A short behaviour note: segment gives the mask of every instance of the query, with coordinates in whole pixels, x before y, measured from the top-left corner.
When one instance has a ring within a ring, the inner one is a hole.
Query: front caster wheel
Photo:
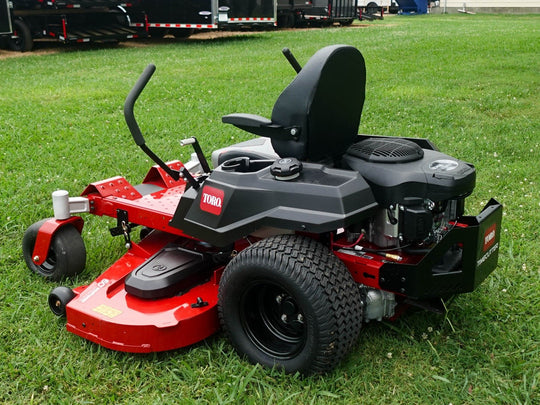
[[[68,287],[60,286],[53,289],[48,298],[48,303],[51,310],[55,315],[60,317],[66,315],[66,306],[75,296],[74,292]]]
[[[238,352],[247,356],[250,361],[270,367],[277,366],[291,373],[298,371],[304,374],[310,374],[328,372],[346,355],[356,340],[360,330],[362,319],[362,309],[360,291],[344,264],[323,245],[309,238],[295,235],[282,235],[262,240],[241,252],[228,264],[220,281],[218,303],[219,316],[223,329]]]
[[[33,260],[33,253],[39,230],[46,220],[42,220],[31,225],[26,231],[23,238],[22,245],[23,255],[28,268],[34,272],[52,281],[58,281],[64,278],[75,276],[84,270],[86,258],[86,250],[81,235],[73,225],[68,224],[57,230],[52,239],[46,260],[40,265],[35,264]]]

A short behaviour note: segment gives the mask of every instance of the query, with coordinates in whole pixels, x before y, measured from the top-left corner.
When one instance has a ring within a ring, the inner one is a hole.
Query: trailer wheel
[[[174,37],[178,39],[183,38],[187,38],[191,36],[194,32],[194,29],[184,28],[180,29],[176,29],[173,33],[174,33]]]
[[[286,11],[278,15],[278,19],[277,24],[279,28],[293,28],[295,25],[296,19],[294,13]]]
[[[251,362],[270,367],[276,366],[292,373],[298,371],[304,374],[322,373],[331,370],[348,352],[356,340],[360,330],[362,319],[362,308],[359,288],[342,262],[323,245],[309,238],[295,235],[282,235],[262,240],[241,252],[226,267],[220,282],[218,300],[218,308],[221,325],[235,348],[240,354],[244,354]]]
[[[11,50],[21,52],[26,52],[32,50],[33,46],[33,41],[30,29],[28,25],[23,21],[19,19],[15,19],[13,22],[13,33],[8,43]]]
[[[69,302],[75,297],[75,293],[69,287],[60,286],[53,289],[49,295],[48,299],[48,303],[51,310],[55,315],[61,317],[66,315],[66,307]]]
[[[63,226],[53,235],[49,251],[46,260],[40,265],[36,265],[33,261],[33,252],[39,230],[46,219],[32,224],[26,231],[23,238],[22,245],[23,255],[28,268],[34,272],[52,281],[58,281],[64,278],[75,276],[84,270],[86,258],[86,251],[84,243],[80,234],[74,226],[70,224]]]
[[[380,10],[380,8],[376,2],[369,2],[366,6],[366,14],[370,14],[371,15],[378,13]]]

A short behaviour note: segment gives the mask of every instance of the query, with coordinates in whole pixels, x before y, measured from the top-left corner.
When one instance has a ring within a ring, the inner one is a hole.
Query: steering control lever
[[[172,169],[164,162],[146,145],[144,137],[136,120],[134,114],[134,104],[149,81],[156,69],[155,65],[149,63],[126,98],[124,105],[124,117],[131,134],[136,144],[157,164],[168,174],[175,180],[179,180],[180,176],[180,172]]]

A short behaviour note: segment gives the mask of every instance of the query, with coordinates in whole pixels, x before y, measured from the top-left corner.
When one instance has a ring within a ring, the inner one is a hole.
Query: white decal
[[[215,207],[220,208],[222,207],[222,199],[219,197],[205,193],[203,195],[203,203],[208,204]]]
[[[492,254],[498,250],[499,244],[497,243],[491,247],[477,262],[477,267],[484,263]]]
[[[97,283],[97,287],[94,288],[91,292],[87,294],[86,292],[88,292],[86,290],[82,293],[84,296],[81,300],[82,303],[84,303],[94,295],[102,288],[106,286],[109,282],[109,280],[108,279],[104,279]]]

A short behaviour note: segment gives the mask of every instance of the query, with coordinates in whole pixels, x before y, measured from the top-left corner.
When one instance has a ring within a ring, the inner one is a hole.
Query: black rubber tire
[[[42,220],[31,225],[26,231],[23,238],[22,245],[23,257],[29,269],[47,279],[54,281],[59,281],[67,277],[71,277],[80,273],[84,270],[86,259],[86,251],[84,243],[80,234],[76,228],[70,224],[61,227],[53,236],[47,258],[43,264],[37,265],[33,262],[32,257],[37,235],[40,228],[46,220]]]
[[[378,13],[380,10],[380,8],[376,2],[369,2],[366,6],[365,11],[366,9],[366,14],[372,15]]]
[[[180,28],[182,29],[177,29],[172,32],[174,35],[174,37],[178,39],[183,38],[187,38],[191,36],[194,32],[194,29],[186,28]]]
[[[295,25],[296,19],[295,15],[291,12],[285,12],[283,13],[278,15],[278,27],[281,28],[293,28]]]
[[[33,41],[30,29],[28,25],[23,21],[19,19],[15,19],[13,22],[13,32],[17,34],[17,38],[10,38],[8,42],[9,48],[14,51],[23,52],[27,52],[32,50],[33,46]]]
[[[75,297],[75,293],[69,287],[60,286],[53,289],[49,295],[48,299],[48,303],[51,310],[55,315],[61,317],[66,315],[66,307],[69,302]]]
[[[309,238],[296,235],[281,235],[262,240],[239,253],[227,266],[220,281],[218,300],[218,309],[221,325],[236,350],[247,357],[253,363],[258,363],[268,367],[279,367],[290,373],[299,372],[306,375],[329,372],[348,353],[358,336],[362,322],[362,306],[359,288],[342,262],[323,245]]]
[[[140,240],[142,240],[145,238],[152,232],[153,228],[146,227],[142,227],[139,233]]]

